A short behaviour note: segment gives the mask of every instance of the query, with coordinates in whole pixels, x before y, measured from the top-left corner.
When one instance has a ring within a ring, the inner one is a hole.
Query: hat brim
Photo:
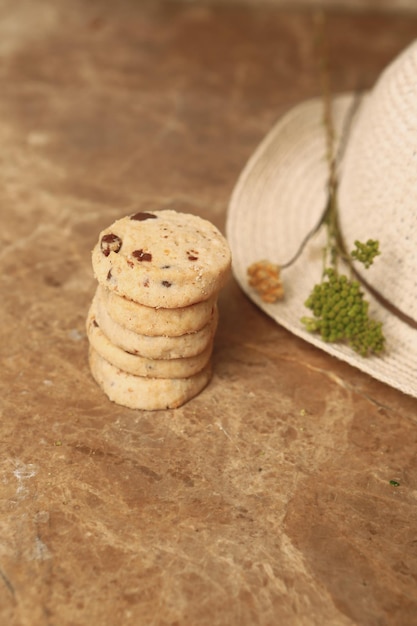
[[[250,264],[264,259],[280,265],[286,264],[296,253],[306,236],[314,230],[323,214],[327,200],[328,166],[326,156],[326,134],[323,122],[323,105],[321,99],[314,99],[303,103],[290,110],[272,129],[254,152],[240,175],[232,195],[227,215],[226,232],[232,254],[233,273],[242,290],[267,314],[279,324],[298,336],[377,379],[410,395],[417,397],[417,352],[416,348],[417,331],[388,311],[368,293],[371,316],[383,323],[387,347],[381,356],[361,357],[347,345],[326,343],[316,334],[307,332],[300,320],[311,312],[303,305],[312,288],[321,278],[323,267],[323,250],[326,243],[325,229],[321,229],[312,236],[295,262],[281,272],[286,296],[283,300],[272,304],[264,302],[248,284],[247,269]],[[345,123],[354,105],[354,94],[345,94],[334,98],[332,112],[337,145],[341,140]]]

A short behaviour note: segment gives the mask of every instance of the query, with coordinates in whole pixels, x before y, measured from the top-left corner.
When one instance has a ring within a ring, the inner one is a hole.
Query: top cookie
[[[206,220],[191,214],[179,213],[172,210],[141,212],[118,220],[100,233],[99,240],[92,253],[92,263],[96,278],[101,285],[119,294],[146,306],[170,308],[183,307],[209,298],[223,287],[229,274],[231,262],[230,249],[225,239],[216,227]]]

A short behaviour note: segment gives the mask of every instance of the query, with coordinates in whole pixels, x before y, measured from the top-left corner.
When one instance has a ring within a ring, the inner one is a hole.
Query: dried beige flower
[[[273,303],[283,298],[284,292],[280,277],[280,267],[277,265],[265,260],[261,260],[252,264],[247,268],[248,280],[250,286],[254,288],[264,302]]]

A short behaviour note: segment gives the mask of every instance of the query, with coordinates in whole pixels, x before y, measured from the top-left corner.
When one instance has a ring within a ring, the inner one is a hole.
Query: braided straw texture
[[[345,156],[339,192],[340,216],[341,229],[349,250],[356,239],[364,241],[370,236],[380,241],[381,256],[365,273],[358,267],[368,282],[405,314],[417,321],[417,65],[417,42],[407,49],[382,74],[370,97],[365,103],[350,138]]]

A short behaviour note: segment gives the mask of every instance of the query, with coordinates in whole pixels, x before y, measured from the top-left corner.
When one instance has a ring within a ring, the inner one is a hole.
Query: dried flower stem
[[[337,192],[338,188],[337,165],[335,150],[335,131],[333,118],[332,95],[329,66],[328,61],[327,39],[325,27],[325,14],[321,11],[316,14],[317,38],[316,44],[318,51],[320,81],[323,104],[323,124],[325,129],[326,149],[326,158],[328,165],[328,179],[327,183],[328,193],[328,200],[322,223],[327,224],[327,245],[324,254],[324,270],[328,262],[337,270],[337,261],[340,256],[346,256],[340,236],[337,207]]]
[[[318,332],[325,342],[345,341],[357,352],[363,356],[367,356],[372,353],[377,354],[383,351],[385,341],[382,331],[382,324],[368,317],[368,304],[358,282],[338,273],[338,259],[345,259],[352,272],[352,257],[346,251],[340,231],[338,217],[338,205],[337,194],[338,190],[337,165],[335,150],[335,132],[332,111],[332,98],[330,86],[330,74],[328,66],[323,14],[319,13],[317,19],[319,28],[318,37],[320,72],[323,106],[323,124],[325,129],[326,147],[326,155],[328,166],[328,201],[324,214],[322,224],[326,226],[327,244],[324,250],[322,281],[314,287],[304,305],[312,311],[313,317],[304,316],[301,320],[309,332]],[[356,249],[353,256],[368,267],[379,252],[377,241],[369,240],[364,244],[355,241]]]

